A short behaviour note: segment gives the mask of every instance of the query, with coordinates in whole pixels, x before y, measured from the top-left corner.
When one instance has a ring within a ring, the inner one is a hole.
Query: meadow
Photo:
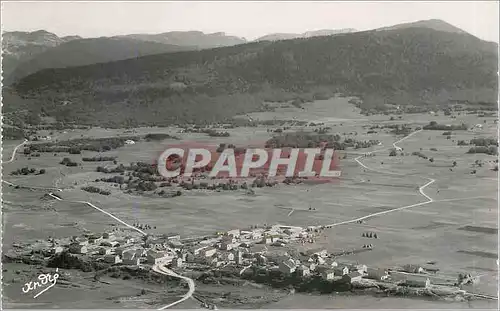
[[[337,226],[326,230],[311,248],[323,247],[333,251],[357,248],[370,243],[375,246],[372,251],[350,255],[344,258],[376,267],[388,267],[412,263],[420,265],[434,260],[441,273],[454,280],[460,272],[481,275],[480,284],[469,290],[490,294],[497,294],[497,265],[498,175],[492,170],[496,157],[484,154],[467,154],[468,146],[457,146],[457,140],[469,140],[476,137],[496,137],[497,127],[494,119],[462,114],[453,119],[445,115],[408,114],[391,121],[389,116],[362,116],[344,99],[331,99],[304,105],[305,110],[291,107],[279,108],[274,112],[250,114],[253,119],[293,119],[324,123],[332,128],[331,132],[360,140],[379,139],[383,145],[371,148],[338,152],[348,156],[339,163],[342,174],[338,181],[319,185],[279,185],[273,188],[257,188],[254,195],[248,195],[245,191],[215,192],[196,190],[183,192],[182,196],[168,199],[127,194],[115,187],[92,182],[103,175],[94,171],[101,163],[83,162],[81,167],[66,167],[57,163],[66,156],[78,161],[83,157],[99,155],[95,152],[84,151],[81,155],[45,154],[30,159],[21,152],[16,155],[16,160],[3,166],[3,178],[15,184],[66,188],[60,195],[67,200],[87,200],[129,223],[137,222],[155,227],[151,233],[179,232],[182,236],[197,236],[235,228],[277,223],[302,226],[331,224],[364,216],[369,214],[427,201],[417,190],[431,178],[436,180],[423,191],[435,200],[431,203],[374,217],[361,224],[355,223]],[[114,221],[96,210],[78,203],[58,202],[41,198],[47,191],[16,189],[3,184],[4,252],[16,241],[42,239],[48,236],[65,236],[79,234],[84,230],[103,231],[117,225]],[[273,135],[266,130],[277,127],[268,127],[227,129],[231,137],[209,137],[204,134],[180,133],[174,128],[136,128],[133,134],[166,133],[178,136],[184,141],[195,141],[217,145],[223,142],[239,146],[267,140]],[[377,129],[377,133],[368,134],[366,126],[390,124],[409,124],[413,129],[426,125],[432,120],[445,124],[481,124],[482,128],[471,131],[454,131],[449,139],[439,131],[422,131],[399,143],[405,155],[388,156],[393,143],[404,136],[394,136],[385,129]],[[117,156],[117,162],[126,164],[139,161],[151,163],[168,145],[179,141],[166,140],[161,142],[142,141],[100,154],[108,156]],[[89,130],[79,130],[54,133],[53,139],[64,140],[74,138],[131,135],[130,130],[93,128]],[[25,166],[46,169],[46,175],[10,177],[9,172]],[[108,196],[87,193],[79,189],[85,184],[97,184],[108,187],[113,192]],[[359,159],[363,164],[376,171],[364,169],[354,160],[361,153],[375,150],[374,156]],[[9,142],[4,144],[3,159],[9,158],[17,142]],[[433,162],[411,155],[415,150],[433,158]],[[361,238],[363,232],[376,232],[379,239]],[[482,231],[472,231],[464,226],[485,227]],[[482,167],[471,168],[476,159],[483,162]],[[290,307],[285,304],[271,306]],[[360,304],[348,307],[364,307]],[[418,301],[411,304],[419,307]],[[312,130],[308,126],[301,130]]]

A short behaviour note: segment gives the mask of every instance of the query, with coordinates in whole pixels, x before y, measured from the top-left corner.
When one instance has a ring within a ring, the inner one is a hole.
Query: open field
[[[178,232],[184,236],[197,236],[250,225],[279,223],[304,226],[336,223],[403,206],[427,201],[417,190],[431,178],[437,180],[424,190],[435,201],[431,203],[370,218],[362,224],[355,223],[337,226],[325,231],[323,237],[307,247],[324,247],[331,250],[360,248],[364,244],[374,244],[374,250],[345,257],[371,266],[382,267],[433,261],[443,274],[453,279],[460,273],[485,274],[473,291],[494,295],[497,291],[497,231],[498,205],[497,198],[498,180],[497,172],[492,171],[496,157],[483,154],[465,154],[470,146],[457,146],[457,140],[469,140],[475,137],[496,137],[497,128],[492,118],[479,118],[473,115],[459,115],[455,120],[441,115],[437,117],[420,114],[403,116],[402,120],[389,121],[389,116],[360,116],[348,102],[336,99],[303,105],[307,109],[285,108],[287,112],[259,114],[251,117],[261,117],[320,121],[332,127],[331,133],[340,133],[358,140],[379,139],[383,146],[356,150],[340,162],[342,177],[336,182],[314,186],[281,184],[274,188],[258,188],[254,196],[247,195],[243,190],[223,192],[183,191],[183,196],[167,199],[131,195],[106,185],[113,192],[108,196],[83,192],[80,187],[103,176],[94,169],[109,162],[82,162],[82,166],[73,168],[57,164],[64,156],[81,162],[81,158],[98,154],[86,151],[79,155],[41,153],[40,157],[29,160],[21,151],[13,162],[4,165],[4,179],[19,185],[66,188],[59,195],[66,200],[82,200],[89,201],[129,223],[140,222],[157,228],[148,231],[154,233]],[[46,192],[37,190],[15,189],[3,184],[4,218],[4,251],[8,250],[14,242],[80,234],[84,229],[102,231],[118,224],[114,220],[83,204],[40,199]],[[241,146],[266,140],[273,135],[261,127],[229,129],[231,136],[226,138],[211,138],[204,134],[177,133],[173,128],[140,128],[133,134],[120,130],[95,129],[54,133],[53,138],[63,140],[83,137],[103,137],[164,132],[175,135],[186,141],[210,142],[216,145],[223,141]],[[363,125],[408,123],[414,128],[428,124],[432,120],[445,124],[483,124],[483,130],[454,131],[450,140],[439,131],[421,131],[398,144],[406,155],[390,157],[388,148],[399,138],[380,129],[369,135]],[[126,164],[139,161],[152,162],[168,145],[179,141],[166,140],[162,142],[140,142],[107,152],[102,155],[118,157],[118,162]],[[122,287],[110,288],[108,292],[90,290],[84,295],[74,295],[73,301],[85,300],[85,308],[91,295],[97,303],[110,296],[117,296]],[[25,166],[47,169],[45,175],[16,177],[7,175],[12,171]],[[412,300],[408,305],[417,308],[448,308],[440,303]],[[24,298],[14,296],[21,284],[7,284],[5,293],[12,301],[25,302]],[[373,151],[376,156],[359,158],[365,165],[378,171],[366,170],[353,160],[361,152]],[[369,301],[335,307],[353,308],[374,307],[372,298],[357,298]],[[299,305],[293,298],[265,307],[315,307]],[[9,158],[17,142],[8,142],[3,149],[4,159]],[[415,150],[433,158],[433,162],[410,155]],[[376,232],[379,239],[361,238],[363,232]],[[316,298],[323,300],[316,307],[329,307],[328,297]],[[470,168],[476,159],[484,162],[482,167]],[[339,119],[317,119],[325,115],[337,115]],[[110,307],[125,307],[125,303],[116,304],[106,301]],[[50,294],[67,295],[56,287]],[[463,230],[464,225],[487,229]],[[454,308],[462,308],[466,303],[453,303]],[[336,111],[348,111],[345,115],[335,114]],[[188,302],[179,305],[189,308]],[[458,162],[452,169],[452,161]],[[316,208],[309,212],[308,206]]]

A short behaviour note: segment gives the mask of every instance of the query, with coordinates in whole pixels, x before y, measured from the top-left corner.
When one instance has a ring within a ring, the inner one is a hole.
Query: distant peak
[[[447,22],[440,19],[431,19],[427,20],[422,20],[414,22],[406,23],[399,24],[387,27],[376,29],[377,31],[384,30],[402,29],[409,28],[427,28],[439,31],[454,33],[468,33],[463,30]]]

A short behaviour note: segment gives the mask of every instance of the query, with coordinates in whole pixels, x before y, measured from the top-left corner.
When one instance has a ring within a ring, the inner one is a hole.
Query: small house
[[[179,249],[183,247],[183,243],[177,240],[172,240],[168,242],[169,246],[173,248]]]
[[[410,273],[424,273],[425,271],[422,266],[410,264],[403,266],[403,271]]]
[[[384,280],[388,278],[388,274],[386,270],[382,269],[371,268],[367,268],[367,278],[377,280],[379,281]]]
[[[184,263],[183,259],[179,257],[175,258],[171,261],[172,267],[182,267]]]
[[[258,254],[256,257],[257,264],[260,265],[265,265],[267,262],[267,258],[261,254]]]
[[[142,254],[142,250],[130,250],[123,253],[123,263],[129,265],[139,265],[140,263],[140,258]]]
[[[170,233],[163,235],[167,240],[167,241],[171,241],[175,240],[179,241],[181,238],[179,234],[177,233]]]
[[[146,259],[147,257],[147,262],[154,265],[159,263],[163,260],[164,254],[159,252],[151,251],[150,250],[147,254]]]
[[[420,287],[425,288],[429,287],[431,283],[429,278],[422,279],[418,278],[414,278],[416,279],[410,277],[404,281],[404,285],[410,287]]]
[[[102,234],[103,239],[112,240],[116,239],[115,238],[114,234],[106,232],[104,234],[103,232],[103,236]]]
[[[353,281],[357,281],[361,280],[362,276],[362,274],[357,271],[356,271],[345,274],[342,276],[342,280],[347,283],[352,283]]]
[[[76,237],[73,242],[74,243],[78,243],[80,245],[84,246],[88,246],[89,242],[89,240],[85,237]]]
[[[196,247],[191,249],[191,253],[196,256],[200,254],[204,249],[208,248],[208,246],[202,246],[200,247]]]
[[[217,250],[214,248],[208,248],[202,251],[203,256],[208,257],[210,257],[216,254]]]
[[[112,240],[108,240],[101,242],[100,246],[116,247],[120,245],[119,242]]]
[[[51,251],[52,254],[57,254],[63,252],[64,248],[60,246],[56,246],[52,248]]]
[[[235,230],[231,230],[227,232],[228,237],[229,236],[232,236],[236,238],[239,238],[241,233],[239,229],[233,229]]]
[[[349,268],[346,266],[337,266],[333,268],[335,273],[335,274],[340,276],[345,275],[349,273]]]
[[[227,251],[232,250],[234,245],[233,243],[223,242],[220,245],[220,249],[223,250]]]
[[[109,254],[111,255],[106,255],[104,258],[105,263],[116,264],[121,262],[120,256],[116,255],[113,255]]]
[[[108,247],[100,247],[99,250],[99,254],[103,255],[107,255],[112,253],[112,249]]]
[[[305,277],[310,275],[311,271],[310,270],[307,266],[303,265],[300,265],[296,270],[297,275],[301,277]]]
[[[221,253],[219,257],[220,259],[220,260],[228,262],[229,261],[234,261],[235,257],[233,253],[228,252],[224,252],[222,253]]]
[[[70,252],[76,254],[84,254],[88,252],[87,246],[78,244],[76,243],[72,243],[74,244],[70,244],[69,249]]]
[[[131,140],[127,140],[126,139],[125,144],[130,145],[136,144],[135,143],[135,141]]]
[[[325,269],[321,274],[322,279],[325,280],[330,281],[328,280],[333,280],[335,275],[335,271],[332,269]]]
[[[296,269],[296,265],[294,261],[290,259],[284,261],[279,264],[279,270],[284,273],[286,274],[290,274],[294,272]]]

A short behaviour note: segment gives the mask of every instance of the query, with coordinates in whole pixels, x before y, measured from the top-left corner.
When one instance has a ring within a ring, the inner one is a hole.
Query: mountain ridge
[[[357,30],[353,28],[345,28],[341,29],[324,29],[312,31],[308,31],[299,34],[295,33],[274,33],[263,36],[256,39],[253,41],[271,41],[286,40],[302,38],[307,38],[319,36],[327,36],[343,34],[356,32]]]
[[[211,49],[154,55],[103,64],[61,69],[46,69],[24,78],[15,85],[16,91],[26,98],[43,102],[43,110],[67,122],[78,121],[112,126],[137,125],[166,125],[175,122],[222,120],[237,114],[262,109],[263,100],[278,101],[298,99],[306,101],[332,96],[337,93],[360,97],[363,101],[361,108],[365,111],[383,109],[387,104],[422,105],[434,101],[445,104],[455,99],[496,102],[498,46],[465,33],[444,32],[424,27],[405,27],[383,31],[366,31],[337,36],[314,37],[272,42],[264,41]],[[48,97],[53,101],[68,100],[72,102],[71,110],[47,102]],[[169,86],[179,82],[186,86],[181,92]]]

